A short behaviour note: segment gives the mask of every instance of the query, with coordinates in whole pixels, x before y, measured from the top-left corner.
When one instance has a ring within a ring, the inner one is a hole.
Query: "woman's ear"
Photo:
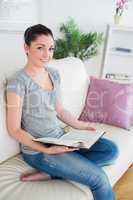
[[[24,48],[26,55],[28,55],[29,47],[25,42],[24,44]]]

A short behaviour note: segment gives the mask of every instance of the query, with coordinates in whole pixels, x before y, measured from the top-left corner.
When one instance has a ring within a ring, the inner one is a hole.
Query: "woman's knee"
[[[118,157],[119,153],[119,149],[116,143],[111,140],[103,138],[102,137],[101,144],[101,145],[105,146],[103,148],[105,153],[106,153],[108,159],[108,163],[109,161],[112,162]]]
[[[114,159],[115,161],[118,156],[119,154],[119,149],[117,145],[117,144],[110,140],[108,140],[108,154],[110,155],[110,159],[113,163]]]
[[[102,188],[100,189],[104,189],[108,190],[109,189],[110,191],[111,188],[109,180],[107,176],[104,171],[101,171],[100,173],[95,176],[94,182],[92,186],[92,190],[96,190]]]

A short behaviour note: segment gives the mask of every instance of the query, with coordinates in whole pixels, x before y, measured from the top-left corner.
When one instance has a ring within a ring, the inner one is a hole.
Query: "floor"
[[[124,175],[118,182],[115,186],[114,189],[114,191],[116,195],[116,200],[133,200],[133,164]]]

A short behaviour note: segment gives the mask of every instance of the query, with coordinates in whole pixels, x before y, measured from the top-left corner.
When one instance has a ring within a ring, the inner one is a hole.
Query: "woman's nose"
[[[48,49],[44,49],[43,54],[44,57],[49,57],[49,50]]]

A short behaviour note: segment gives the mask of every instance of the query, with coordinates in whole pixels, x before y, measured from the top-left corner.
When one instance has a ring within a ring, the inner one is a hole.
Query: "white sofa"
[[[23,161],[20,152],[19,148],[19,144],[12,138],[8,134],[6,128],[5,110],[4,97],[3,83],[1,83],[0,88],[0,163],[0,200],[45,200],[43,199],[50,200],[93,200],[92,194],[88,187],[75,182],[60,180],[53,180],[33,182],[20,182],[20,174],[34,170],[30,166]],[[49,65],[58,69],[60,73],[61,77],[61,83],[62,97],[65,107],[78,117],[82,110],[85,100],[86,92],[88,87],[89,81],[88,77],[85,71],[84,65],[82,61],[76,58],[68,58],[64,59],[52,61]],[[119,149],[119,156],[114,164],[104,168],[104,169],[108,176],[112,186],[113,186],[124,173],[133,162],[133,131],[128,131],[123,129],[108,125],[95,123],[90,124],[94,126],[99,129],[103,129],[107,132],[106,137],[114,141],[118,145]]]

